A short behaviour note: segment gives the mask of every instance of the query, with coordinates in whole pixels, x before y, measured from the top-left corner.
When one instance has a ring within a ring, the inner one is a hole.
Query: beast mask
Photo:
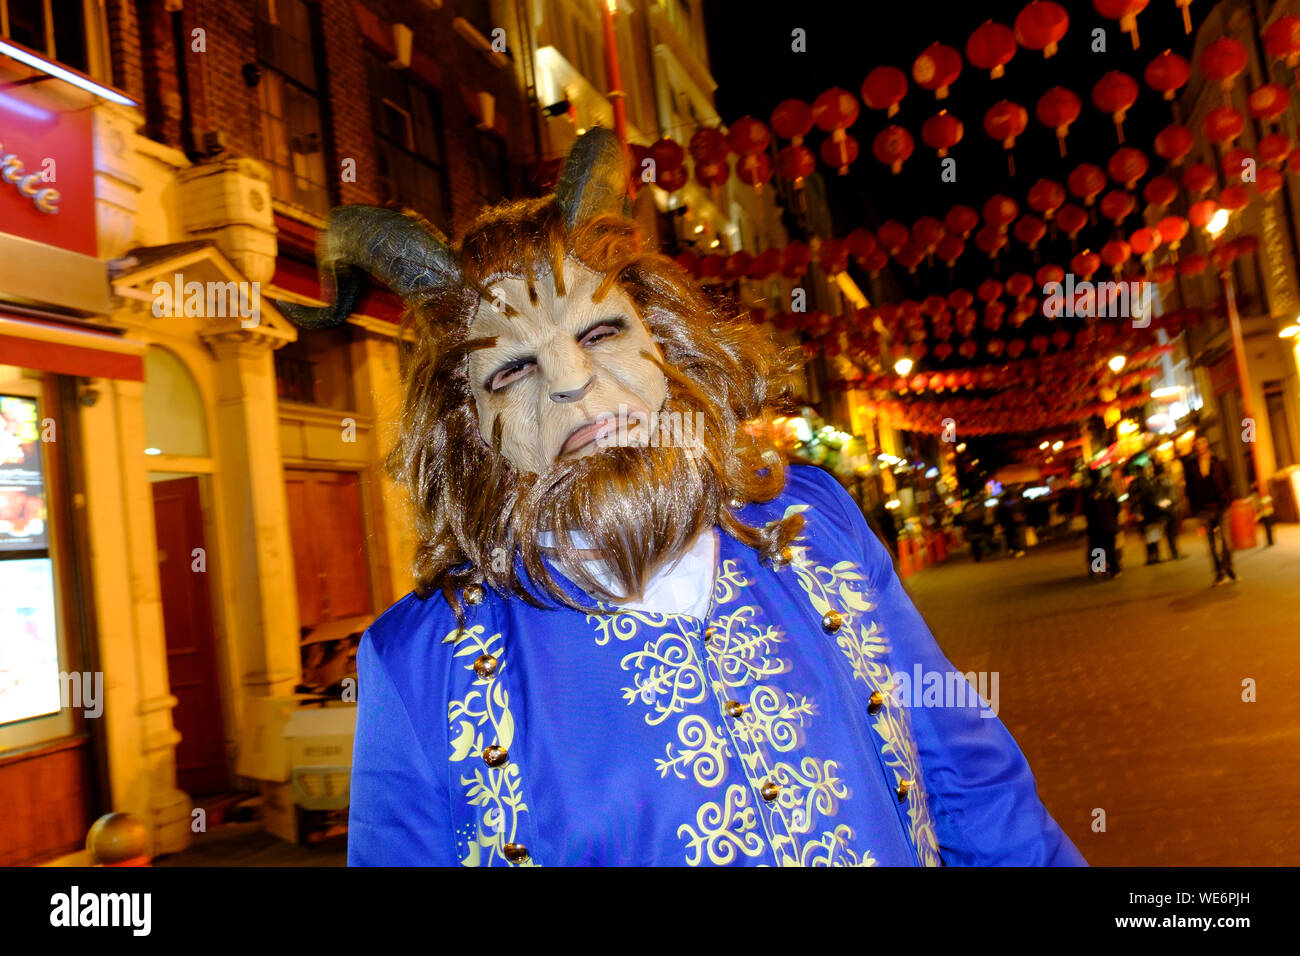
[[[456,248],[418,219],[387,209],[354,205],[333,209],[317,255],[323,288],[334,290],[333,303],[318,309],[283,302],[283,312],[308,330],[339,325],[350,315],[368,273],[377,277],[408,302],[412,337],[399,437],[387,465],[412,494],[417,542],[415,570],[418,594],[441,591],[459,614],[462,588],[478,582],[536,604],[545,599],[533,584],[559,602],[578,608],[556,583],[547,562],[592,597],[617,604],[639,596],[651,575],[713,525],[764,553],[777,554],[798,530],[798,519],[751,528],[734,513],[747,502],[771,500],[784,485],[782,462],[755,422],[779,406],[791,366],[759,328],[711,305],[672,259],[641,250],[635,223],[624,214],[629,174],[624,150],[611,131],[595,127],[577,140],[552,196],[509,203],[483,211]]]

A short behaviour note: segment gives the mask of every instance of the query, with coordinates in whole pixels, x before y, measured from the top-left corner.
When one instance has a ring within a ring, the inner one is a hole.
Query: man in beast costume
[[[611,132],[597,127],[578,139],[553,196],[488,209],[454,250],[416,219],[368,206],[335,209],[319,255],[323,279],[336,290],[335,303],[320,309],[285,306],[292,319],[309,329],[343,322],[368,271],[408,300],[415,339],[398,441],[389,464],[413,495],[417,589],[375,620],[359,647],[359,704],[351,792],[348,859],[351,865],[1083,864],[1081,856],[1040,803],[1028,764],[1009,733],[976,695],[931,695],[930,678],[968,688],[934,642],[852,499],[822,470],[784,466],[759,429],[745,427],[780,406],[779,382],[789,369],[756,327],[713,309],[671,259],[642,251],[625,207],[628,165]],[[926,674],[927,694],[903,685]]]

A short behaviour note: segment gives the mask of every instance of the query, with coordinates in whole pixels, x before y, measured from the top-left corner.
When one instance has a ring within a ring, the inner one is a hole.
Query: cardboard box
[[[356,704],[347,705],[297,709],[291,713],[283,732],[288,745],[289,768],[312,767],[351,767],[357,713]]]
[[[244,698],[244,709],[245,732],[243,736],[244,745],[239,748],[236,771],[239,775],[260,780],[287,783],[290,778],[291,765],[287,740],[284,736],[285,727],[294,711],[301,706],[303,701],[316,699],[307,694]]]
[[[264,830],[287,842],[294,843],[299,842],[298,809],[294,801],[290,784],[266,781],[262,781],[260,786],[262,799],[261,814]]]

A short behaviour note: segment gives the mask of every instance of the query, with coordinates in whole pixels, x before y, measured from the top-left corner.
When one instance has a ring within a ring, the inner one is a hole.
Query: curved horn
[[[363,287],[366,272],[376,276],[394,292],[408,301],[431,289],[458,282],[460,278],[454,255],[446,242],[420,222],[396,210],[362,205],[348,205],[331,209],[327,228],[320,239],[317,256],[322,293],[333,288],[334,303],[323,307],[311,307],[283,301],[276,303],[285,316],[298,326],[310,329],[340,326],[351,313]]]
[[[555,190],[556,199],[563,210],[567,226],[571,229],[585,220],[602,213],[624,214],[628,188],[628,164],[623,146],[614,132],[604,127],[593,127],[577,139],[565,163]]]

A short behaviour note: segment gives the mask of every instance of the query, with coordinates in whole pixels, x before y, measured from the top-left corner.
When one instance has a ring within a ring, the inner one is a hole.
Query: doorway
[[[177,699],[172,721],[181,738],[175,752],[178,787],[192,795],[214,794],[228,789],[229,781],[207,561],[209,556],[205,541],[201,478],[190,476],[152,482],[160,591],[163,612],[170,693]]]

